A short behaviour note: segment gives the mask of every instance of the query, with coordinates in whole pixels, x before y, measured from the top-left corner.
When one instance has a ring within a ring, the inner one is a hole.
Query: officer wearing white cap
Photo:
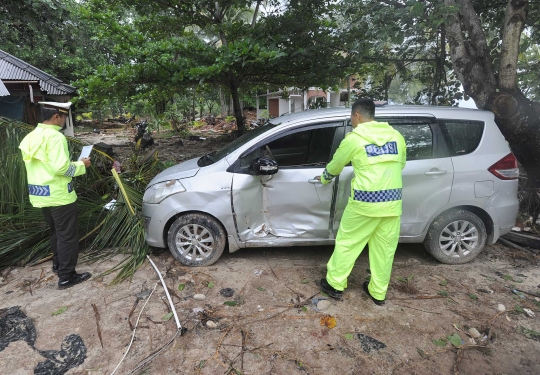
[[[77,208],[76,201],[77,197],[72,184],[72,178],[86,173],[86,168],[90,167],[90,158],[86,158],[76,162],[71,162],[66,138],[60,131],[65,124],[71,103],[45,102],[39,102],[42,106],[41,110],[43,121],[21,141],[20,147],[27,173],[29,196],[31,204],[42,209],[46,221],[50,229],[50,241],[53,254],[53,272],[57,273],[59,278],[58,287],[64,289],[87,280],[91,277],[90,273],[77,274],[75,270],[79,253],[79,242]]]

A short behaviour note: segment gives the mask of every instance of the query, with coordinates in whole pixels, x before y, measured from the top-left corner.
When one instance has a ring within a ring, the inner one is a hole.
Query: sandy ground
[[[332,247],[248,249],[225,255],[214,265],[206,268],[185,268],[165,252],[152,256],[168,286],[174,293],[172,297],[181,323],[188,331],[177,337],[167,349],[135,374],[456,374],[538,374],[540,343],[518,332],[521,326],[539,332],[540,299],[526,294],[519,296],[511,291],[515,288],[539,294],[540,273],[531,256],[497,245],[489,246],[474,262],[459,266],[439,264],[426,255],[421,245],[400,245],[395,260],[391,286],[384,307],[375,306],[362,291],[361,285],[367,275],[368,263],[367,250],[359,258],[349,280],[343,301],[328,299],[321,311],[316,306],[317,299],[327,298],[320,294],[317,281],[325,275],[325,265],[332,252]],[[64,338],[71,334],[79,334],[87,349],[85,361],[67,374],[110,374],[121,360],[132,337],[132,328],[141,314],[133,344],[117,374],[127,374],[152,353],[170,341],[177,329],[168,309],[163,288],[159,284],[148,300],[148,295],[159,279],[148,261],[135,275],[131,281],[115,286],[108,285],[113,275],[102,278],[96,276],[111,267],[117,259],[99,264],[79,264],[78,271],[90,271],[95,275],[92,280],[63,291],[56,290],[57,279],[50,269],[50,262],[31,267],[5,270],[0,288],[0,309],[18,305],[35,326],[37,333],[35,348],[39,350],[58,350]],[[0,367],[5,374],[31,374],[44,357],[23,341],[15,341],[0,353]],[[437,346],[433,341],[456,334],[463,340],[460,350],[448,343]],[[365,334],[387,346],[377,349],[363,343]],[[326,316],[334,317],[336,325],[332,329],[320,322]],[[467,335],[469,328],[476,328],[481,335],[475,340]],[[98,311],[102,343],[99,337],[93,303]],[[519,308],[529,308],[536,317],[527,317]],[[228,297],[222,295],[224,288],[231,288],[234,294]],[[204,294],[205,300],[193,299],[195,294]],[[506,312],[499,312],[499,303],[505,306]]]

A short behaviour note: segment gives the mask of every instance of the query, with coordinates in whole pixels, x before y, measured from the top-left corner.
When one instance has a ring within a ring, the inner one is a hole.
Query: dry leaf
[[[324,315],[326,316],[321,317],[320,322],[321,325],[325,325],[326,326],[330,329],[334,328],[337,324],[335,318],[329,315]]]

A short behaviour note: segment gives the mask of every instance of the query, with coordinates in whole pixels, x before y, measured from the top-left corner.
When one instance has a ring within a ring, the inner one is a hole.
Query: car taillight
[[[488,171],[500,179],[505,180],[513,180],[519,178],[519,170],[517,160],[514,155],[511,153],[504,157],[488,168]]]

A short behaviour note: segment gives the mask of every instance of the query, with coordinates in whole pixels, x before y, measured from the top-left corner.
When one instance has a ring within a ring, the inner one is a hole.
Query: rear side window
[[[407,151],[407,160],[414,160],[429,159],[433,157],[433,136],[430,125],[426,124],[400,125],[389,124],[401,133],[406,143]]]
[[[438,122],[449,149],[451,156],[455,156],[468,154],[474,151],[478,146],[482,137],[485,125],[483,121],[457,120],[449,120],[439,119]]]
[[[374,120],[381,122],[386,122],[396,130],[400,132],[405,141],[407,150],[407,160],[418,160],[435,158],[434,157],[435,138],[432,129],[432,125],[435,121],[435,118],[431,117],[405,116],[391,117],[377,116]]]

